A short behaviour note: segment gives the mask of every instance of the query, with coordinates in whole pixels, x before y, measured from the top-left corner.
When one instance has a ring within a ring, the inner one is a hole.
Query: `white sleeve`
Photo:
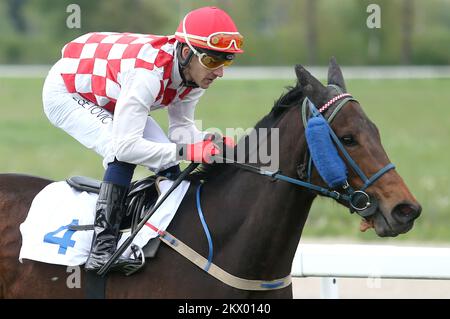
[[[197,88],[192,90],[184,99],[172,104],[168,106],[169,122],[169,128],[168,132],[169,138],[172,142],[186,144],[198,142],[204,139],[204,137],[208,132],[201,131],[195,126],[194,118],[195,108],[199,99],[203,94],[205,90]]]
[[[172,143],[156,143],[143,138],[143,134],[147,119],[150,107],[154,102],[160,90],[160,80],[159,75],[149,70],[143,69],[135,69],[126,74],[122,82],[121,92],[117,101],[114,114],[113,127],[113,145],[115,156],[117,160],[144,166],[150,168],[157,169],[170,163],[176,161],[176,144]]]

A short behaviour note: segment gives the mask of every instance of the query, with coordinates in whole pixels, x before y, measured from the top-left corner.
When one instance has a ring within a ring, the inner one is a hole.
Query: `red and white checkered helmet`
[[[175,34],[176,39],[180,42],[200,48],[221,52],[232,53],[243,53],[242,47],[243,43],[243,36],[239,33],[235,24],[229,15],[224,11],[216,7],[203,7],[192,11],[187,14],[180,23]]]

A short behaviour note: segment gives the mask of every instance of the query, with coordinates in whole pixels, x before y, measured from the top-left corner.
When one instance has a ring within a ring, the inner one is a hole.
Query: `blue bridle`
[[[310,156],[308,163],[306,181],[281,174],[280,171],[267,171],[251,165],[221,158],[227,162],[231,163],[245,170],[297,185],[311,190],[323,196],[347,203],[352,213],[354,212],[363,217],[367,217],[375,214],[378,206],[377,200],[364,191],[372,185],[382,176],[390,170],[395,168],[395,164],[389,163],[369,178],[364,173],[361,169],[351,157],[340,140],[329,125],[340,110],[350,101],[357,101],[349,94],[341,94],[326,103],[327,108],[338,102],[331,115],[326,120],[321,113],[308,98],[304,98],[301,111],[305,129],[307,128],[307,120],[306,111],[308,107],[313,117],[320,117],[324,119],[327,124],[329,133],[334,143],[341,152],[350,167],[360,178],[364,184],[362,188],[355,190],[350,186],[346,179],[339,187],[329,188],[310,183],[313,164],[312,158]],[[335,87],[338,93],[342,93],[339,87]],[[342,192],[336,191],[337,188],[342,189]],[[321,107],[321,111],[325,111],[325,107]]]
[[[350,101],[357,101],[349,94],[342,94],[343,98],[341,100],[337,99],[337,100],[332,99],[333,103],[339,102],[328,119],[328,121],[309,99],[305,98],[302,105],[302,109],[304,125],[306,130],[307,124],[306,119],[306,107],[308,107],[313,117],[319,117],[323,119],[328,128],[328,132],[335,145],[339,150],[347,162],[349,167],[357,174],[364,184],[359,190],[355,190],[348,184],[347,180],[340,186],[345,193],[336,198],[347,202],[352,212],[356,212],[363,217],[368,217],[376,212],[377,205],[375,205],[376,199],[370,197],[365,191],[369,187],[375,183],[378,179],[390,170],[395,168],[395,164],[389,163],[369,178],[365,174],[349,154],[344,146],[333,130],[329,125],[339,111]],[[313,164],[312,157],[309,158],[308,167],[307,180],[310,181]],[[327,109],[322,107],[321,110],[325,111]],[[322,192],[320,192],[326,196],[328,195]],[[331,191],[336,193],[338,191]],[[329,101],[325,104],[328,105]]]

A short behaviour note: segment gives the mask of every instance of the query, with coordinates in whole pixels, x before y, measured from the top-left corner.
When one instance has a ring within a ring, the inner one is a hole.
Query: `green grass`
[[[450,136],[450,79],[435,79],[431,80],[357,80],[347,82],[347,88],[361,103],[366,113],[377,125],[381,133],[383,144],[392,161],[412,192],[422,204],[423,212],[412,231],[399,237],[403,240],[448,242],[450,238],[450,146],[448,140]],[[1,116],[0,121],[0,172],[14,172],[30,174],[61,180],[71,175],[85,175],[101,179],[103,172],[100,157],[82,146],[64,132],[50,124],[42,110],[41,93],[43,79],[0,79]],[[285,91],[284,86],[291,85],[294,81],[273,80],[243,81],[217,81],[208,91],[198,105],[196,118],[202,119],[203,130],[214,126],[223,130],[227,127],[250,128],[269,111],[274,101]],[[303,236],[314,237],[340,236],[366,240],[388,241],[392,239],[379,239],[373,232],[359,233],[359,219],[331,200],[321,199],[315,202]],[[151,113],[163,128],[167,129],[167,113],[163,110]],[[146,176],[147,172],[144,168],[138,168],[135,178]]]

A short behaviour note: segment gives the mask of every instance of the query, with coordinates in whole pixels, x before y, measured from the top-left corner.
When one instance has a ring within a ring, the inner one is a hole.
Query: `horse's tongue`
[[[371,220],[367,221],[366,219],[362,219],[360,225],[360,230],[361,232],[365,232],[367,230],[371,228],[374,228],[373,220]]]

